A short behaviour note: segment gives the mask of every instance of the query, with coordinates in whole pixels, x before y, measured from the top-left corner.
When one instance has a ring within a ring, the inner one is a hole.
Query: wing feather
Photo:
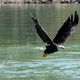
[[[47,33],[43,28],[38,22],[38,20],[33,17],[32,16],[33,22],[34,20],[36,30],[39,36],[43,41],[44,42],[48,44],[53,44],[53,42],[49,37]]]
[[[79,17],[77,13],[77,11],[75,11],[74,19],[73,21],[73,17],[72,13],[70,17],[68,17],[68,18],[59,30],[57,34],[53,40],[54,43],[59,44],[63,44],[67,38],[72,32],[73,30],[71,29],[75,29],[75,28],[77,25],[79,21]]]

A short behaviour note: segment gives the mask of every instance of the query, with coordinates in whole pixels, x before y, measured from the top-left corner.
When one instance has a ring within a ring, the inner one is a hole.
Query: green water
[[[53,39],[61,26],[63,24],[70,14],[75,12],[75,10],[77,10],[79,15],[80,13],[80,5],[78,4],[65,4],[63,5],[57,4],[55,5],[0,5],[0,80],[80,80],[80,40],[80,22],[78,25],[75,33],[69,37],[65,43],[66,50],[60,50],[60,51],[53,54],[50,54],[47,58],[43,58],[42,55],[45,48],[45,44],[42,41],[38,36],[35,29],[34,24],[30,16],[30,13],[37,17],[40,23],[45,29],[48,33],[51,38]]]

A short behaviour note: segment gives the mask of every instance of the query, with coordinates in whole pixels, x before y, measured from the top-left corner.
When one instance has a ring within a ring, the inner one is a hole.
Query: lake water
[[[69,15],[74,14],[75,10],[79,11],[78,12],[79,15],[80,13],[80,5],[78,4],[58,4],[52,5],[48,4],[44,5],[37,5],[39,4],[33,5],[12,5],[6,5],[2,4],[4,5],[0,5],[0,80],[80,80],[80,25],[80,21],[76,29],[76,32],[67,39],[64,45],[66,48],[66,50],[58,50],[60,51],[53,54],[50,54],[47,58],[43,58],[42,55],[44,51],[46,43],[45,45],[42,41],[38,36],[35,29],[34,24],[30,16],[30,14],[37,17],[40,23],[45,29],[48,33],[51,39],[53,39],[59,29],[68,17]]]

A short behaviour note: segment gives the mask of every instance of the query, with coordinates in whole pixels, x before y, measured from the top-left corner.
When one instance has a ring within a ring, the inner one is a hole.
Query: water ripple
[[[17,61],[11,61],[11,60],[6,63],[0,63],[0,75],[1,75],[5,76],[9,78],[9,75],[11,79],[11,77],[15,77],[17,75],[21,75],[25,76],[28,75],[26,76],[31,75],[44,74],[45,77],[46,75],[45,74],[53,75],[51,74],[55,75],[56,73],[56,77],[58,75],[64,75],[65,73],[65,76],[70,75],[68,76],[73,76],[77,78],[77,77],[80,78],[80,74],[79,76],[80,72],[80,59],[67,59],[62,58],[58,59],[53,59],[39,60],[33,60],[26,62],[28,61],[23,62]]]

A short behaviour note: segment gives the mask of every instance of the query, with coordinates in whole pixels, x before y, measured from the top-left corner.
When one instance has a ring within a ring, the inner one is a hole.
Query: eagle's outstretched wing
[[[75,28],[77,25],[79,21],[79,17],[77,13],[77,11],[75,11],[75,15],[73,17],[72,13],[70,17],[68,17],[68,18],[59,30],[57,34],[53,40],[53,42],[59,45],[63,44],[68,36],[75,30]]]
[[[32,17],[33,21],[34,21],[36,30],[39,36],[43,41],[44,42],[48,44],[54,44],[55,46],[55,44],[49,37],[47,33],[43,28],[38,22],[37,18]]]

